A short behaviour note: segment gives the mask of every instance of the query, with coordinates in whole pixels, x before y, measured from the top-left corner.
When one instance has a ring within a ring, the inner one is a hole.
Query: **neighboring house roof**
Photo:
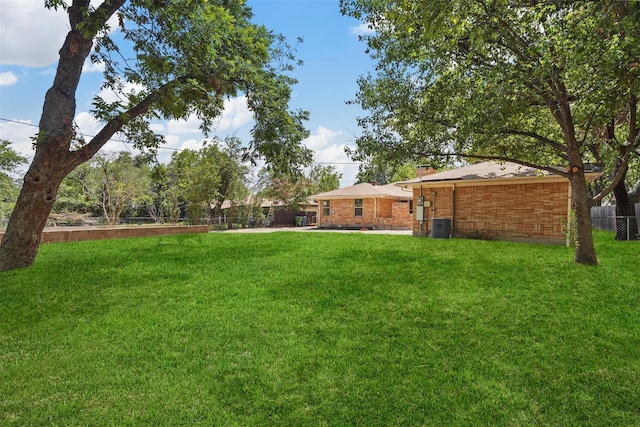
[[[253,205],[255,202],[254,197],[253,195],[249,195],[244,202],[240,202],[236,203],[236,206],[244,206]],[[274,202],[266,200],[262,200],[260,203],[260,207],[267,208],[272,206]],[[220,208],[221,209],[227,209],[231,208],[231,201],[229,200],[225,200],[222,204]]]
[[[423,176],[409,180],[395,183],[396,186],[408,187],[421,184],[425,184],[456,181],[461,182],[483,181],[509,179],[526,179],[556,177],[559,179],[564,179],[563,177],[545,170],[541,170],[531,167],[509,162],[500,163],[493,161],[486,161],[450,170]],[[597,178],[601,173],[595,172],[587,172],[587,179],[590,180]]]
[[[274,202],[270,200],[262,200],[260,203],[260,207],[262,208],[277,207],[281,207],[285,205],[280,202]],[[255,204],[254,195],[249,195],[244,202],[240,202],[235,205],[237,206],[247,206]],[[225,210],[223,209],[228,209],[231,207],[231,203],[229,200],[225,200],[222,205],[220,209]],[[313,206],[318,204],[314,201],[312,199],[308,199],[306,203],[302,206]],[[213,209],[215,205],[211,204],[211,208]]]
[[[316,199],[340,199],[363,198],[387,198],[412,199],[412,191],[401,188],[393,184],[381,185],[376,185],[368,183],[362,183],[347,187],[331,191],[321,193],[311,196]]]

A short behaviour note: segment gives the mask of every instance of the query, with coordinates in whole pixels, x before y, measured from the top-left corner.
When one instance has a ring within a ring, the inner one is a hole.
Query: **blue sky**
[[[249,0],[248,4],[253,8],[255,22],[286,36],[290,44],[295,44],[298,36],[305,40],[298,47],[297,57],[305,63],[291,74],[300,82],[293,87],[292,109],[303,109],[310,112],[310,120],[305,124],[312,134],[304,143],[314,151],[316,162],[334,165],[343,175],[341,186],[353,185],[358,168],[344,153],[345,146],[354,146],[354,140],[360,133],[355,118],[364,114],[358,106],[346,105],[346,101],[354,99],[357,88],[356,78],[372,69],[372,62],[364,52],[366,46],[357,37],[367,28],[362,23],[340,14],[338,0]],[[38,123],[45,94],[53,79],[58,51],[66,34],[68,26],[65,13],[49,11],[44,8],[44,0],[1,0],[0,15],[0,119],[0,138],[12,141],[15,149],[28,156],[32,155],[30,138],[38,129],[32,126]],[[160,161],[167,161],[174,150],[185,148],[197,149],[202,146],[203,136],[199,133],[197,120],[191,119],[186,121],[155,124],[156,129],[167,137],[167,149],[159,151]],[[92,97],[100,92],[101,73],[87,64],[77,96],[76,122],[84,134],[94,135],[100,127],[88,113]],[[218,125],[217,136],[236,135],[247,141],[252,120],[241,98],[227,101],[227,107]],[[111,141],[103,150],[116,151],[131,149],[119,141]]]

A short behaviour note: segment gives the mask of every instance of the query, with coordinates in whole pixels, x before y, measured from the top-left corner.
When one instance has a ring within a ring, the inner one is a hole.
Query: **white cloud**
[[[105,67],[104,63],[92,63],[90,59],[88,57],[87,59],[83,65],[82,71],[83,73],[98,72],[104,72],[105,68]]]
[[[199,128],[201,122],[195,114],[191,114],[186,120],[170,120],[167,124],[167,132],[170,134],[188,134],[201,133],[201,130]]]
[[[53,10],[45,9],[43,0],[2,0],[2,13],[0,13],[0,50],[2,54],[0,62],[5,64],[22,65],[32,67],[45,67],[57,62],[59,58],[59,50],[62,45],[69,30],[68,15],[63,9]],[[116,15],[108,21],[111,33],[118,29]],[[95,7],[100,4],[102,0],[92,0],[91,4]]]
[[[350,30],[352,34],[357,35],[370,35],[375,33],[375,31],[372,24],[365,22],[359,25],[354,27],[350,27]]]
[[[310,135],[306,140],[305,138],[304,143],[309,149],[315,150],[326,146],[332,143],[333,140],[338,137],[342,134],[342,132],[330,130],[330,129],[320,126],[317,129],[316,134]]]
[[[243,96],[241,97],[226,99],[224,102],[224,111],[220,118],[216,129],[219,131],[225,131],[231,129],[236,129],[241,127],[253,119],[253,112],[247,107],[247,98]]]
[[[119,100],[125,101],[121,95],[117,93],[110,89],[102,89],[97,95],[106,102],[110,103],[115,102]],[[128,82],[125,82],[122,91],[123,94],[137,93],[143,90],[144,86]]]
[[[335,141],[342,136],[342,132],[332,130],[319,125],[315,134],[311,135],[303,141],[303,144],[314,151],[314,161],[324,166],[333,166],[342,176],[340,183],[341,187],[353,185],[358,169],[358,165],[353,163],[345,152],[346,145]]]
[[[175,135],[168,135],[164,138],[166,142],[165,147],[172,149],[180,149],[181,147],[181,140],[179,136]]]
[[[199,150],[204,147],[205,141],[204,139],[195,140],[197,139],[189,139],[182,142],[181,142],[180,146],[180,150],[183,150],[187,149],[195,151]]]
[[[56,62],[58,58],[58,52],[64,41],[68,28],[68,18],[66,12],[60,9],[56,12],[45,8],[42,0],[2,0],[2,12],[0,16],[0,50],[2,54],[0,61],[5,64],[24,65],[34,67],[44,67]]]
[[[344,151],[345,146],[342,144],[333,144],[320,150],[316,150],[314,158],[320,163],[325,163],[329,164],[333,163],[337,164],[351,161],[349,160]]]
[[[214,131],[221,132],[238,129],[250,122],[253,118],[253,112],[248,108],[245,97],[225,99],[223,112],[216,122]],[[191,114],[186,120],[170,120],[167,124],[167,132],[170,134],[190,134],[201,133],[200,126],[202,122],[197,118],[195,114]]]
[[[38,127],[30,120],[16,120],[11,122],[0,122],[0,138],[8,140],[12,143],[12,148],[28,158],[32,157],[34,153],[32,138],[38,133]],[[75,118],[75,122],[78,127],[80,132],[84,137],[87,142],[104,126],[99,122],[88,112],[81,112]],[[122,142],[112,140],[102,149],[105,151],[120,151],[126,148]],[[113,139],[117,140],[122,139],[116,134]]]
[[[12,149],[24,156],[27,157],[29,162],[32,160],[34,154],[33,143],[32,139],[38,131],[38,128],[29,120],[16,120],[12,122],[8,122],[0,121],[0,139],[4,139],[10,141]],[[23,175],[27,168],[27,165],[24,165],[18,169],[16,175],[17,176]]]
[[[87,143],[103,128],[104,124],[93,117],[93,115],[87,112],[81,112],[75,116],[75,122],[78,127],[80,132]],[[129,145],[123,142],[124,137],[117,132],[99,151],[104,153],[109,152],[130,151],[138,153],[138,151],[131,149]]]
[[[16,75],[12,72],[2,72],[4,73],[0,73],[0,86],[10,86],[15,85],[18,81],[18,79]]]
[[[165,138],[165,143],[162,147],[164,148],[159,149],[157,153],[157,159],[159,163],[166,164],[170,162],[172,154],[177,151],[181,149],[181,141],[178,135],[166,135]]]
[[[158,151],[157,159],[159,163],[163,163],[166,164],[170,162],[173,153],[186,149],[194,150],[196,151],[200,149],[204,146],[206,139],[195,139],[191,138],[183,141],[178,135],[170,135],[165,136],[165,144]]]
[[[343,174],[341,181],[341,186],[352,185],[355,180],[355,175],[357,172],[357,165],[355,165],[355,172],[354,170],[353,165],[344,150],[346,146],[343,144],[331,144],[331,145],[315,151],[314,157],[315,161],[323,166],[332,166],[339,172]]]
[[[165,128],[165,126],[161,123],[150,123],[149,126],[152,131],[157,133],[161,133],[164,132]]]
[[[110,140],[100,149],[99,153],[108,153],[113,152],[117,153],[123,151],[129,151],[135,155],[140,153],[140,151],[132,148],[131,146],[123,142],[123,140],[119,138],[119,134],[115,134],[113,138],[116,138]]]
[[[344,165],[340,165],[336,168],[342,175],[340,182],[340,187],[345,187],[354,185],[356,182],[356,177],[359,171],[359,164],[346,164]]]
[[[102,127],[101,123],[96,120],[90,113],[86,112],[82,112],[77,114],[75,118],[75,122],[79,129],[82,134],[88,139],[97,134]]]

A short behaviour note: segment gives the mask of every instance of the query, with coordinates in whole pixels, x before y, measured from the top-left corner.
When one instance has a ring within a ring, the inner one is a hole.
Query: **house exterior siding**
[[[522,183],[483,183],[479,184],[465,183],[434,183],[423,189],[414,188],[414,205],[417,205],[418,196],[422,194],[426,202],[430,202],[430,206],[424,208],[424,219],[421,223],[414,218],[412,227],[414,236],[429,236],[433,218],[442,218],[451,220],[452,234],[457,237],[475,237],[508,240],[537,241],[562,244],[566,242],[565,229],[567,221],[569,197],[569,181],[539,180],[538,182]]]
[[[355,216],[355,199],[339,198],[341,199],[329,199],[330,205],[330,215],[324,215],[321,208],[318,213],[318,220],[317,225],[321,228],[357,228],[380,229],[411,229],[412,223],[412,216],[409,209],[410,205],[409,200],[401,200],[389,198],[362,198],[362,216]],[[323,199],[318,199],[319,206],[323,206]]]

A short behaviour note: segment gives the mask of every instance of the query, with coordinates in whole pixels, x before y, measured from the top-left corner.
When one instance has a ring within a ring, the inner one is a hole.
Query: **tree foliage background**
[[[309,133],[304,124],[309,115],[305,110],[289,111],[291,87],[296,81],[287,74],[299,63],[294,56],[295,51],[283,37],[252,21],[252,10],[243,0],[107,0],[96,2],[88,0],[44,0],[44,7],[67,12],[69,33],[59,51],[59,59],[52,86],[46,93],[35,143],[36,152],[28,170],[0,248],[0,271],[29,266],[34,262],[39,246],[41,232],[55,203],[61,183],[69,173],[95,156],[110,138],[119,132],[136,148],[154,151],[164,140],[149,126],[152,120],[183,119],[193,115],[202,121],[201,129],[206,136],[223,110],[226,97],[244,95],[255,118],[251,138],[243,153],[246,161],[264,160],[275,170],[284,172],[310,160],[311,152],[300,143]],[[103,128],[87,141],[77,133],[74,121],[76,109],[76,92],[86,59],[104,65],[104,76],[101,87],[117,93],[117,101],[111,102],[96,96],[91,113],[103,123]]]
[[[27,159],[11,148],[11,142],[7,140],[0,140],[0,221],[11,214],[19,191],[19,187],[13,174],[20,165],[26,163]]]
[[[322,192],[329,191],[339,188],[340,180],[342,176],[333,166],[325,166],[315,163],[310,165],[307,173],[302,172],[285,174],[279,173],[269,168],[262,169],[258,175],[258,186],[261,197],[281,205],[284,209],[288,210],[299,211],[301,207],[309,203],[311,196]]]

